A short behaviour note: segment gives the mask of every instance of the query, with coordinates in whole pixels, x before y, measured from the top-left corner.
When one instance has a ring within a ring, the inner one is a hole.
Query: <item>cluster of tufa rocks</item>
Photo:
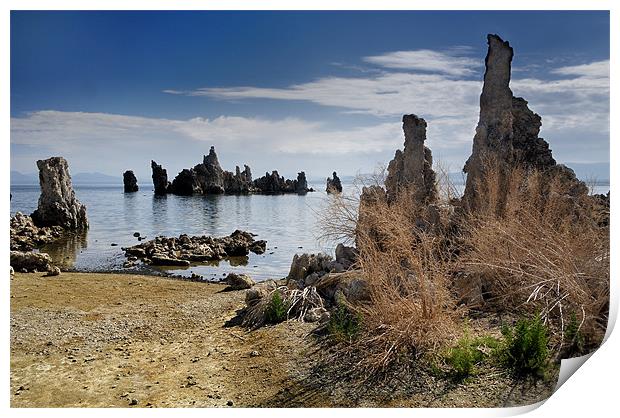
[[[48,276],[54,276],[60,274],[60,269],[52,264],[53,262],[50,256],[46,253],[40,253],[16,251],[10,251],[10,265],[13,270],[20,272],[48,272]]]
[[[315,287],[327,306],[335,304],[339,297],[344,297],[351,303],[369,299],[365,281],[362,277],[362,271],[354,268],[357,260],[357,252],[355,248],[338,244],[335,253],[335,259],[324,253],[295,255],[287,279],[289,283],[302,289],[309,287]]]
[[[423,119],[413,115],[403,115],[403,128],[405,136],[404,150],[396,150],[395,157],[389,164],[384,188],[378,185],[363,188],[358,211],[358,241],[360,237],[360,225],[365,226],[364,235],[381,241],[369,220],[369,208],[378,201],[390,203],[401,197],[408,198],[418,226],[425,229],[439,225],[441,212],[446,213],[447,230],[458,229],[458,217],[452,216],[466,211],[474,214],[491,201],[485,182],[491,174],[498,176],[499,184],[495,192],[499,194],[492,199],[495,213],[502,213],[507,196],[509,175],[514,169],[522,170],[526,175],[534,170],[561,183],[567,195],[561,197],[573,207],[578,207],[579,199],[588,198],[588,187],[578,179],[570,168],[556,163],[548,143],[540,137],[541,117],[529,109],[527,100],[514,96],[509,86],[513,51],[509,44],[496,35],[489,34],[483,87],[480,99],[480,115],[473,142],[472,152],[463,169],[467,176],[463,198],[450,201],[449,208],[440,207],[437,200],[436,177],[432,167],[432,153],[425,145],[427,124]],[[457,273],[454,282],[457,293],[465,303],[479,303],[482,299],[482,284]],[[599,204],[601,213],[599,224],[608,225],[609,194],[593,196],[592,201]],[[550,195],[551,191],[541,190],[541,198]]]
[[[149,241],[130,247],[122,248],[127,258],[138,259],[147,264],[158,266],[188,266],[194,262],[218,261],[229,257],[246,256],[251,252],[258,254],[264,253],[266,249],[266,241],[254,239],[255,235],[244,231],[237,230],[229,236],[225,237],[197,236],[190,236],[183,234],[178,237],[165,237],[161,236]]]
[[[10,219],[10,231],[11,267],[16,271],[26,272],[39,271],[48,271],[52,276],[59,273],[58,267],[54,267],[48,254],[29,252],[32,250],[60,238],[67,232],[86,230],[88,226],[86,207],[77,200],[71,181],[66,160],[61,157],[54,157],[37,161],[41,191],[37,209],[29,216],[18,212]]]
[[[314,297],[314,307],[307,310],[301,319],[307,322],[326,322],[330,315],[328,309],[334,306],[344,298],[351,303],[369,300],[369,295],[365,280],[363,279],[361,270],[356,269],[357,255],[355,248],[338,244],[335,253],[335,260],[332,256],[323,253],[294,255],[288,276],[282,280],[278,281],[271,280],[255,284],[249,284],[235,276],[232,282],[229,275],[227,279],[229,286],[238,283],[236,289],[247,288],[245,300],[247,308],[254,306],[277,289],[285,289],[289,292],[299,291],[311,298]]]
[[[24,215],[20,212],[16,212],[10,221],[10,249],[18,251],[30,251],[43,245],[61,238],[65,230],[61,226],[37,227],[30,216]]]
[[[297,179],[290,180],[280,176],[276,171],[254,180],[249,166],[245,165],[243,171],[237,166],[234,173],[222,169],[213,145],[207,155],[203,157],[203,162],[189,169],[184,169],[175,177],[173,181],[169,182],[166,170],[154,161],[151,162],[152,176],[155,194],[162,195],[169,193],[179,195],[237,194],[261,193],[266,194],[297,193],[302,194],[313,191],[308,185],[304,171],[298,173]]]

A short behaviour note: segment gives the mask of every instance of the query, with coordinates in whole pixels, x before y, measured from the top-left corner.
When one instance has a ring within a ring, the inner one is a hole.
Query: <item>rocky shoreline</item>
[[[266,241],[253,239],[257,235],[244,231],[237,230],[227,237],[195,236],[190,236],[183,234],[178,237],[165,237],[161,236],[149,241],[130,247],[121,248],[130,262],[140,261],[145,264],[156,266],[188,266],[192,263],[196,263],[212,261],[219,261],[231,257],[245,256],[252,252],[256,254],[263,254],[266,249]]]

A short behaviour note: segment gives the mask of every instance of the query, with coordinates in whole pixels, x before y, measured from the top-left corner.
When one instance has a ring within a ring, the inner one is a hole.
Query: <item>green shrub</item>
[[[284,301],[280,292],[276,290],[273,293],[264,313],[266,322],[273,324],[279,323],[287,319],[288,304]]]
[[[336,309],[331,316],[328,326],[329,335],[339,341],[352,341],[357,335],[361,327],[361,316],[353,312],[343,303],[339,303]]]
[[[515,372],[520,375],[526,375],[531,374],[542,375],[547,368],[549,355],[547,330],[539,315],[531,319],[519,319],[514,327],[504,326],[501,330],[505,340],[502,355],[503,362]]]
[[[571,357],[581,355],[584,351],[585,341],[584,337],[579,328],[579,326],[576,315],[573,311],[570,317],[569,321],[566,327],[564,335],[564,341],[565,345],[563,349],[563,357]]]
[[[485,357],[489,356],[497,350],[499,343],[496,339],[490,336],[483,336],[472,339],[466,331],[465,336],[458,340],[455,346],[449,349],[445,357],[445,360],[452,370],[453,374],[458,378],[464,378],[475,373],[475,366],[483,361]]]

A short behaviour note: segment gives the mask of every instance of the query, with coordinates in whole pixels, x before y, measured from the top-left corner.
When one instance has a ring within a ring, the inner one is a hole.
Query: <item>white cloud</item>
[[[375,125],[350,129],[328,128],[321,123],[292,118],[276,120],[230,116],[222,116],[214,119],[202,118],[194,118],[187,120],[162,119],[99,113],[48,111],[31,112],[25,118],[11,118],[11,142],[15,144],[30,144],[37,142],[52,144],[59,148],[70,146],[80,146],[91,147],[93,142],[100,141],[108,145],[112,145],[130,140],[147,142],[157,141],[164,137],[187,139],[225,146],[241,146],[251,148],[263,148],[267,146],[272,150],[279,153],[302,154],[318,154],[327,151],[336,154],[359,153],[370,153],[394,148],[394,143],[398,144],[400,127],[398,123],[382,123]]]
[[[381,55],[364,57],[364,61],[387,68],[406,70],[415,70],[446,74],[450,76],[461,76],[474,74],[474,69],[480,66],[479,62],[472,58],[458,55],[453,52],[443,52],[428,50],[412,50],[410,51],[398,51],[386,53]]]
[[[302,84],[293,85],[287,88],[237,87],[227,88],[202,88],[184,93],[191,96],[205,96],[227,100],[246,99],[267,99],[311,102],[319,105],[337,107],[377,116],[396,116],[411,112],[440,117],[450,117],[467,115],[475,117],[477,104],[482,84],[478,81],[448,79],[441,75],[402,73],[398,72],[369,77],[328,77]]]
[[[545,132],[559,134],[569,130],[578,128],[600,134],[609,134],[609,61],[599,61],[584,65],[562,67],[552,70],[551,73],[573,77],[553,80],[544,80],[529,78],[517,79],[512,81],[512,88],[515,94],[522,96],[530,102],[530,107],[543,117],[543,128]]]
[[[372,169],[376,162],[387,162],[403,141],[400,120],[401,114],[416,113],[428,121],[428,143],[435,155],[458,170],[469,154],[479,111],[479,96],[483,82],[464,78],[477,66],[476,62],[455,52],[449,53],[419,50],[394,52],[363,58],[367,62],[381,66],[383,70],[372,72],[358,72],[356,76],[322,78],[281,88],[269,88],[253,86],[200,88],[191,91],[163,90],[168,94],[202,96],[224,100],[263,99],[306,102],[337,108],[342,112],[370,115],[374,124],[356,127],[330,125],[298,118],[272,119],[232,116],[176,120],[93,113],[42,111],[11,120],[11,142],[15,144],[47,146],[57,150],[59,154],[74,153],[80,160],[89,155],[91,160],[114,157],[118,152],[171,161],[172,171],[189,166],[211,145],[215,145],[222,161],[231,156],[225,167],[231,169],[236,164],[249,163],[259,171],[276,168],[275,161],[293,171],[302,166],[331,171],[337,167],[350,167],[349,172]],[[543,117],[543,136],[549,141],[557,159],[561,161],[605,161],[608,157],[609,131],[609,60],[551,69],[552,79],[518,78],[511,83],[514,94],[526,98],[532,109]],[[287,161],[286,156],[294,156],[294,161]]]
[[[387,67],[430,70],[434,69],[436,74],[408,72],[388,72],[360,77],[327,77],[285,88],[239,87],[215,88],[202,88],[187,92],[173,92],[195,96],[204,96],[227,100],[254,99],[266,99],[310,102],[318,105],[342,108],[344,113],[353,113],[395,117],[408,113],[415,113],[426,118],[429,123],[429,132],[435,132],[437,136],[428,134],[430,139],[445,147],[452,147],[459,143],[470,139],[478,117],[479,96],[482,85],[480,81],[454,78],[448,71],[450,63],[454,68],[453,74],[468,71],[475,64],[468,58],[456,57],[432,51],[401,51],[364,59]],[[550,137],[564,135],[566,130],[578,128],[596,135],[607,135],[609,131],[609,61],[600,61],[582,65],[561,67],[550,70],[550,74],[564,76],[556,79],[521,78],[512,80],[511,86],[515,94],[528,100],[531,108],[543,116],[543,133]]]
[[[215,145],[224,166],[229,169],[247,162],[258,172],[277,169],[283,165],[281,159],[290,156],[312,159],[329,157],[338,159],[382,154],[390,155],[403,141],[399,122],[389,122],[349,129],[329,127],[322,123],[293,118],[277,120],[224,116],[213,119],[197,118],[186,120],[162,119],[98,113],[47,111],[32,112],[25,117],[11,118],[11,143],[15,145],[34,145],[31,149],[37,151],[39,145],[46,145],[46,151],[66,156],[69,160],[78,161],[82,164],[119,164],[115,171],[122,170],[121,164],[134,157],[148,162],[152,158],[162,162],[170,168],[169,174],[197,163],[211,145]],[[29,162],[49,156],[27,155]],[[304,168],[301,164],[295,168],[287,162],[286,168],[290,171]],[[14,163],[20,159],[15,155]],[[79,170],[88,171],[85,166]]]
[[[571,75],[592,78],[608,79],[610,71],[610,64],[609,60],[605,60],[579,65],[562,67],[552,70],[552,73],[562,75]]]

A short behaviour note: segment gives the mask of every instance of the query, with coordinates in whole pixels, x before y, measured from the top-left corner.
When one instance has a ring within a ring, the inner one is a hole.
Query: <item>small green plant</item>
[[[502,333],[504,337],[504,347],[502,353],[502,359],[505,365],[513,369],[516,374],[521,375],[543,375],[548,365],[548,339],[547,330],[539,315],[531,319],[520,318],[514,327],[510,327],[506,325],[502,327]]]
[[[565,345],[563,349],[563,357],[572,357],[580,354],[584,352],[585,340],[577,320],[576,314],[572,312],[568,323],[565,330],[564,337],[564,341]]]
[[[356,337],[361,327],[361,316],[353,312],[343,303],[339,303],[336,309],[331,316],[328,325],[328,329],[330,336],[338,341],[351,341]]]
[[[449,349],[445,357],[445,360],[452,370],[453,374],[456,378],[462,379],[475,373],[475,366],[483,361],[486,357],[492,355],[497,349],[500,343],[496,339],[490,336],[483,336],[472,339],[467,331],[464,336],[457,341],[456,345]]]
[[[279,291],[275,290],[273,293],[264,313],[265,317],[265,321],[268,323],[274,324],[282,322],[286,319],[287,315],[288,307],[287,303],[283,300],[282,296]]]

